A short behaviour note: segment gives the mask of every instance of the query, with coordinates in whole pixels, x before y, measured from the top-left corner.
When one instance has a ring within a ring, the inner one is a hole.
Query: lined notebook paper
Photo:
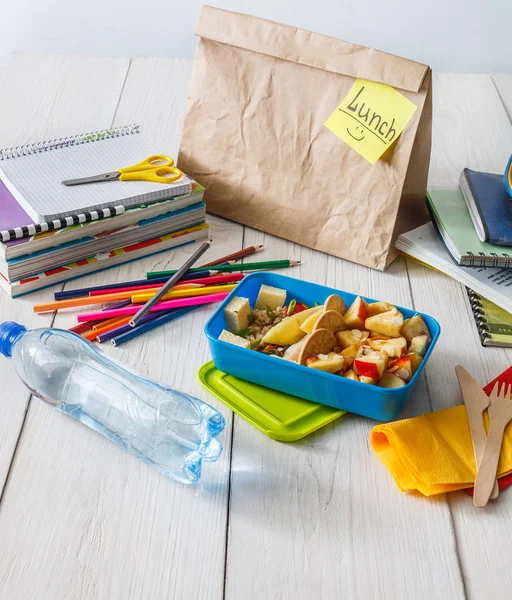
[[[84,134],[65,139],[28,145],[24,147],[0,151],[0,178],[11,193],[31,218],[36,222],[42,222],[103,208],[114,204],[129,207],[191,192],[191,180],[185,175],[175,182],[165,184],[142,181],[111,181],[71,187],[62,185],[63,180],[96,175],[137,163],[151,155],[165,153],[163,148],[157,148],[139,132],[138,126],[127,126],[90,134]]]

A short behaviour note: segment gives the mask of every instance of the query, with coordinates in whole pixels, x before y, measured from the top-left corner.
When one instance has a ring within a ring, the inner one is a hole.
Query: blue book
[[[512,246],[512,201],[505,188],[502,175],[480,172],[465,168],[461,174],[459,183],[476,232],[481,241],[499,245]]]

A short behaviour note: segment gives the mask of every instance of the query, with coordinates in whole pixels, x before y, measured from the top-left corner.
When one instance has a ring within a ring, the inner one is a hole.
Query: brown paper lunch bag
[[[278,23],[204,6],[195,33],[200,37],[192,77],[178,160],[180,168],[206,187],[205,201],[209,212],[318,250],[382,271],[396,256],[394,241],[398,235],[428,221],[425,200],[431,144],[431,72],[428,66],[372,49]],[[350,90],[356,78],[384,83],[396,88],[419,107],[387,156],[372,165],[326,128],[323,124]]]

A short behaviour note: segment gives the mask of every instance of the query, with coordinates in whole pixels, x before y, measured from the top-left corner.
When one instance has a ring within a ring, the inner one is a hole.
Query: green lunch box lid
[[[201,384],[207,390],[236,413],[272,439],[285,442],[299,440],[343,415],[345,411],[309,401],[255,384],[227,374],[217,369],[211,360],[201,367],[198,374]]]

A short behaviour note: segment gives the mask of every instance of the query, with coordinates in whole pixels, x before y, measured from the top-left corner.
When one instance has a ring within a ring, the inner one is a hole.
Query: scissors
[[[505,187],[507,191],[508,195],[512,197],[512,154],[511,156],[506,167],[503,180],[504,182]]]
[[[139,163],[109,172],[93,176],[62,181],[63,185],[70,186],[86,184],[98,182],[117,181],[147,181],[166,184],[176,181],[182,176],[182,171],[174,167],[174,161],[171,157],[163,155],[152,155]]]

